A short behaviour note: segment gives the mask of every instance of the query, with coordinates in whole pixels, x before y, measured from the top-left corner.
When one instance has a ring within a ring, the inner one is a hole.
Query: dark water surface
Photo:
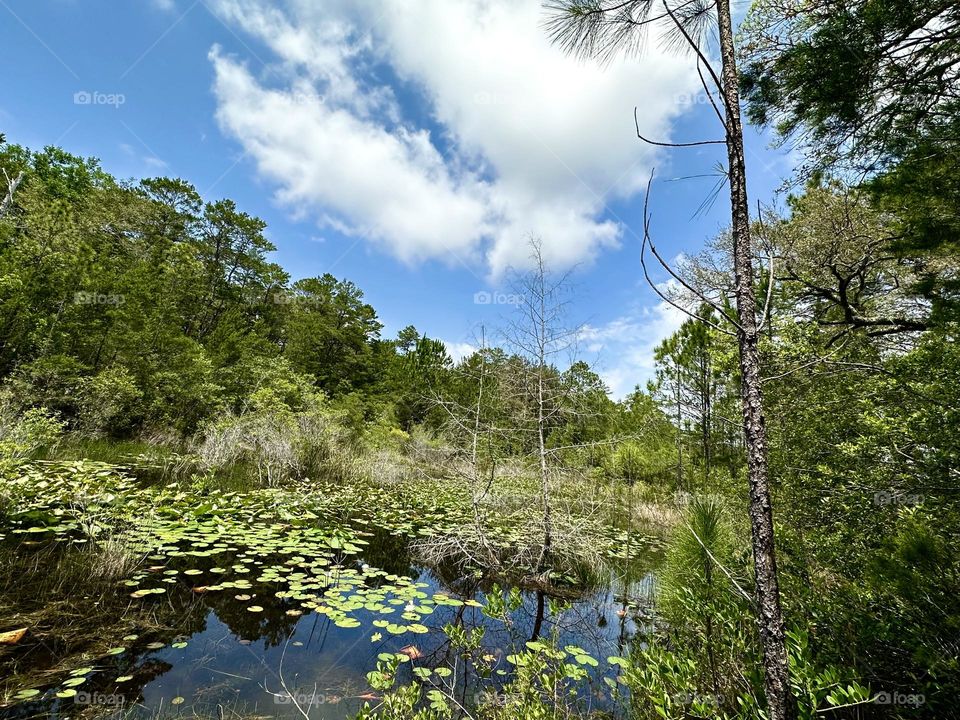
[[[395,635],[374,624],[385,616],[362,608],[349,614],[361,623],[356,627],[338,627],[328,615],[304,608],[294,598],[276,598],[277,585],[251,580],[251,588],[197,594],[181,570],[196,566],[196,559],[181,559],[179,582],[155,602],[158,626],[129,640],[123,653],[96,662],[73,698],[55,697],[62,684],[46,688],[35,698],[0,710],[0,718],[136,717],[177,716],[303,718],[302,709],[311,719],[338,720],[351,717],[368,701],[375,706],[380,694],[370,689],[365,675],[376,668],[378,655],[414,647],[419,658],[400,667],[398,682],[410,681],[413,666],[453,668],[454,674],[447,678],[459,702],[468,707],[480,700],[495,701],[512,668],[505,658],[535,638],[551,638],[556,633],[560,646],[577,645],[599,661],[582,699],[597,709],[607,707],[609,689],[600,681],[601,675],[615,676],[617,670],[606,663],[607,656],[627,654],[629,643],[646,622],[653,591],[655,555],[631,562],[626,580],[611,569],[608,583],[566,602],[548,597],[544,592],[513,590],[508,622],[486,616],[478,606],[436,604],[418,621],[427,631]],[[405,541],[385,535],[367,547],[361,560],[345,560],[346,567],[376,567],[414,582],[421,610],[438,595],[485,604],[493,586],[471,577],[449,576],[411,563]],[[450,622],[466,629],[484,627],[481,653],[496,667],[492,677],[481,681],[471,663],[456,655],[443,628]],[[55,654],[30,649],[19,662],[49,663]],[[368,587],[387,580],[376,577],[366,580]],[[111,627],[90,630],[110,635]],[[497,597],[511,596],[497,588]]]

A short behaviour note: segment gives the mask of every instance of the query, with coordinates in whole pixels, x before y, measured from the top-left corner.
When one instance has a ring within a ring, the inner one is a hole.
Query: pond
[[[124,542],[140,543],[146,555],[134,572],[99,596],[89,593],[77,598],[77,613],[86,613],[84,602],[99,606],[100,616],[90,619],[83,636],[58,645],[26,637],[14,647],[0,649],[0,674],[32,677],[32,685],[18,687],[0,716],[13,718],[144,717],[165,716],[315,718],[334,720],[353,717],[366,701],[375,706],[382,694],[367,679],[382,660],[404,656],[395,673],[397,682],[422,681],[425,687],[438,686],[464,708],[495,701],[513,674],[510,656],[540,638],[571,650],[589,673],[580,698],[590,708],[613,709],[604,676],[617,676],[607,657],[627,655],[630,642],[650,622],[657,552],[646,548],[629,561],[611,563],[593,589],[563,589],[561,598],[546,592],[498,585],[458,566],[428,568],[412,560],[410,536],[373,525],[364,533],[348,534],[342,527],[300,527],[267,522],[247,523],[240,543],[231,518],[186,522],[180,517],[142,523]],[[48,538],[33,527],[38,540],[17,540],[18,555],[49,552]],[[451,641],[451,628],[476,641],[467,652]],[[67,545],[65,554],[89,552]]]

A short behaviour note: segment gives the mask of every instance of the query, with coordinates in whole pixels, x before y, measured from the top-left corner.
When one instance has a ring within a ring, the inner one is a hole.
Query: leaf
[[[414,645],[409,645],[400,649],[397,653],[407,657],[411,660],[415,660],[423,657],[423,653]]]
[[[27,633],[28,628],[24,627],[16,630],[0,633],[0,645],[14,645],[20,642]]]

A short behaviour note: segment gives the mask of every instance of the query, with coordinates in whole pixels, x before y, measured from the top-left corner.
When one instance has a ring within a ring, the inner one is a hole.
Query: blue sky
[[[728,221],[723,195],[709,211],[693,217],[715,178],[677,179],[711,173],[723,157],[723,146],[663,151],[644,146],[634,135],[633,106],[647,135],[676,141],[717,139],[717,121],[697,90],[691,60],[661,53],[655,41],[642,56],[602,66],[568,59],[546,42],[537,0],[420,0],[415,14],[403,0],[130,0],[0,0],[0,45],[9,64],[0,105],[0,129],[10,141],[36,148],[51,144],[100,159],[107,170],[123,178],[174,175],[192,182],[207,199],[234,198],[243,210],[266,219],[279,263],[295,278],[330,272],[358,283],[391,334],[410,323],[461,353],[481,323],[495,328],[510,306],[476,304],[476,292],[506,292],[507,269],[524,264],[527,236],[541,236],[548,259],[557,267],[575,266],[576,298],[570,322],[590,325],[582,350],[619,396],[651,375],[652,348],[681,320],[646,285],[638,265],[643,189],[651,168],[657,169],[652,202],[654,236],[666,256],[695,252]],[[751,197],[767,203],[791,170],[789,156],[751,129],[748,154]]]

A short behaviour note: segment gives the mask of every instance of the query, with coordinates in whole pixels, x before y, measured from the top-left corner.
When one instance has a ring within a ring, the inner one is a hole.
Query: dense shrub
[[[51,448],[59,441],[64,429],[64,424],[53,414],[43,408],[32,408],[20,413],[7,395],[0,398],[0,474],[42,450]]]
[[[143,393],[136,384],[135,379],[129,371],[122,367],[117,366],[106,369],[82,382],[81,391],[79,425],[82,430],[97,435],[103,434],[115,437],[127,436],[133,432],[142,417],[142,407]]]

